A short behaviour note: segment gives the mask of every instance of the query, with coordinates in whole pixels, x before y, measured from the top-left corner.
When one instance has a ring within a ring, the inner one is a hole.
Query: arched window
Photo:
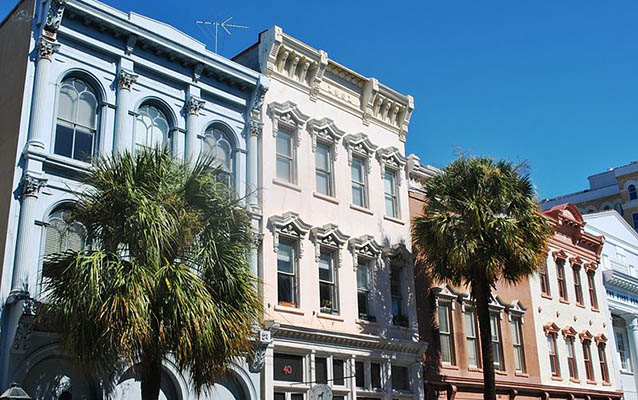
[[[152,105],[146,104],[139,108],[135,124],[135,149],[136,151],[158,147],[162,147],[168,143],[169,131],[169,122],[164,112]]]
[[[629,200],[634,200],[638,199],[638,194],[636,190],[636,186],[632,184],[628,186]]]
[[[206,130],[202,151],[205,155],[213,158],[213,164],[217,167],[221,169],[220,179],[227,183],[230,186],[232,186],[234,173],[233,168],[234,163],[233,154],[233,148],[230,141],[225,133],[217,127],[212,127]]]
[[[58,103],[56,133],[54,147],[54,153],[60,155],[89,163],[96,145],[97,121],[97,97],[94,90],[83,80],[74,77],[65,79],[61,84]]]
[[[80,223],[76,222],[69,223],[69,217],[70,209],[67,205],[57,208],[50,214],[46,229],[46,233],[44,254],[45,256],[70,250],[73,251],[79,251],[85,248],[86,244],[86,230]]]

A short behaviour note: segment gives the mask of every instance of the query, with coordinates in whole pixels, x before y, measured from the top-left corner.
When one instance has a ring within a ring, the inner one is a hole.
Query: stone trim
[[[369,235],[364,235],[357,238],[352,238],[348,240],[348,245],[353,256],[353,268],[356,272],[359,262],[359,258],[363,258],[369,260],[379,259],[383,249],[382,246],[377,243],[373,236]]]
[[[271,216],[268,220],[271,226],[273,238],[273,249],[276,254],[278,252],[279,238],[281,236],[295,240],[298,242],[298,246],[297,259],[301,258],[303,254],[303,240],[311,227],[302,220],[296,212],[287,212],[282,215]]]
[[[315,227],[310,230],[310,234],[315,246],[315,262],[318,263],[320,256],[321,248],[324,247],[337,252],[338,267],[341,267],[342,261],[341,247],[345,244],[349,237],[341,232],[337,226],[333,224],[327,224],[321,227]]]
[[[324,118],[320,120],[314,119],[308,120],[306,125],[312,141],[312,152],[316,152],[317,142],[319,141],[328,144],[332,146],[332,154],[333,162],[337,157],[338,147],[337,145],[345,133],[345,132],[337,128],[333,120],[329,118]]]

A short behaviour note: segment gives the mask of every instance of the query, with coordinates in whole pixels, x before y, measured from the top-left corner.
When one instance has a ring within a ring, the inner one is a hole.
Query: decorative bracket
[[[131,90],[133,84],[137,81],[138,75],[133,73],[134,72],[124,69],[120,69],[118,77],[118,86],[120,89]]]
[[[198,115],[202,107],[204,106],[205,102],[200,98],[196,96],[192,95],[190,95],[186,103],[186,107],[185,107],[188,114],[194,115]]]
[[[353,256],[353,268],[356,272],[360,258],[371,260],[378,260],[383,250],[382,246],[377,243],[373,236],[369,235],[364,235],[357,238],[352,238],[348,240],[348,246]]]
[[[397,174],[398,184],[401,184],[402,175],[401,171],[406,164],[408,160],[403,156],[398,148],[392,146],[377,150],[377,157],[379,161],[381,168],[381,173],[382,177],[385,174],[386,168],[390,168],[398,172]]]
[[[311,227],[310,225],[303,222],[297,213],[293,212],[287,212],[282,215],[271,216],[269,219],[270,224],[272,228],[273,240],[273,249],[276,254],[278,251],[279,241],[279,237],[282,236],[296,240],[298,243],[298,247],[297,258],[301,258],[303,254],[303,240]]]
[[[268,109],[273,121],[273,137],[276,137],[279,129],[279,124],[293,131],[296,138],[296,145],[299,146],[300,140],[299,129],[305,124],[309,117],[302,113],[295,104],[290,101],[287,101],[283,103],[272,103],[268,105]]]
[[[342,263],[341,247],[345,244],[349,237],[341,232],[337,226],[333,224],[327,224],[322,227],[316,227],[311,229],[311,236],[315,246],[315,262],[319,262],[321,248],[324,247],[337,251],[338,257],[338,266],[341,267]]]
[[[44,27],[45,31],[46,31],[54,36],[57,32],[61,23],[64,12],[65,7],[69,0],[51,0],[48,11]]]
[[[21,197],[24,198],[29,197],[33,197],[37,198],[40,191],[47,183],[47,179],[27,174],[23,178],[21,184]]]
[[[349,134],[343,137],[343,141],[348,153],[348,165],[352,166],[352,160],[354,155],[364,158],[366,161],[366,165],[369,173],[370,173],[372,164],[370,160],[378,147],[369,140],[368,136],[363,133],[359,133],[355,134]]]
[[[324,118],[320,120],[312,119],[307,122],[307,128],[312,140],[312,151],[315,152],[316,150],[318,140],[332,145],[333,149],[333,160],[336,160],[337,154],[337,144],[345,132],[336,127],[334,121],[329,118]]]

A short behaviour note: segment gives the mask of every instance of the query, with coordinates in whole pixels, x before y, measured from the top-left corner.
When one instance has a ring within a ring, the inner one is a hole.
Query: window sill
[[[339,201],[334,197],[322,194],[317,192],[313,192],[313,197],[326,201],[327,201],[336,205],[339,205]]]
[[[599,312],[601,311],[597,308],[593,308],[592,306],[591,311],[595,312]]]
[[[609,382],[602,382],[602,385],[605,386],[611,386],[613,385]]]
[[[559,302],[563,304],[570,304],[568,300],[564,299],[561,298],[560,300],[559,298]]]
[[[317,319],[318,318],[335,321],[342,322],[344,321],[344,318],[340,316],[336,315],[319,312],[315,315],[317,315]]]
[[[468,371],[471,372],[475,372],[482,373],[483,371],[483,369],[482,368],[472,367],[468,367]]]
[[[585,381],[587,382],[585,383],[589,384],[596,385],[596,381],[590,380],[589,379]]]
[[[518,377],[522,377],[527,378],[529,377],[529,374],[528,373],[520,372],[515,372],[514,375]]]
[[[287,306],[277,305],[274,308],[275,311],[289,313],[297,315],[305,315],[305,312],[297,308]]]
[[[569,380],[570,382],[579,384],[581,381],[578,379],[574,378],[570,378]]]
[[[89,163],[73,159],[68,157],[62,156],[55,154],[51,153],[45,155],[46,162],[51,164],[57,166],[73,170],[78,172],[82,172],[87,173],[91,166],[91,163]]]
[[[585,308],[586,308],[584,304],[582,304],[576,303],[576,307],[577,306],[584,309]]]
[[[459,370],[459,367],[455,365],[453,365],[441,364],[441,369],[455,370]]]
[[[396,223],[401,225],[405,225],[405,222],[400,219],[393,217],[388,216],[384,216],[384,219],[388,221]]]
[[[298,192],[300,192],[303,190],[300,187],[294,184],[280,180],[276,178],[273,178],[272,183],[286,188],[291,189]]]
[[[507,372],[502,370],[495,369],[494,372],[495,374],[504,376],[507,375]]]
[[[541,293],[541,297],[549,300],[552,300],[552,296],[544,293]]]
[[[368,325],[377,326],[379,322],[367,320],[358,318],[354,321],[358,324],[364,325]]]
[[[561,378],[563,377],[553,376],[550,378],[554,381],[563,381],[563,378]]]
[[[622,370],[621,368],[620,372],[621,374],[628,375],[634,375],[633,371],[627,370]]]
[[[374,213],[370,210],[364,207],[362,207],[352,204],[350,204],[350,208],[357,211],[367,214],[372,215],[374,215]]]

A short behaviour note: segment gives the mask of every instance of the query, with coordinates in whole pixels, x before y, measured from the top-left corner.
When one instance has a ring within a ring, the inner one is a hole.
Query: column
[[[115,124],[114,147],[114,154],[122,153],[126,151],[131,151],[133,147],[133,130],[129,123],[130,95],[132,86],[136,81],[139,76],[130,71],[120,67],[118,78],[118,90],[116,103]]]
[[[12,281],[11,294],[17,295],[21,293],[28,293],[29,289],[34,289],[28,287],[29,277],[29,268],[37,269],[38,249],[34,249],[33,243],[37,242],[34,235],[35,227],[34,222],[36,218],[35,214],[37,197],[40,190],[46,183],[45,179],[26,174],[21,183],[21,200],[18,230],[16,240],[16,248]]]
[[[187,126],[184,157],[185,161],[190,162],[197,160],[200,149],[198,135],[198,116],[201,109],[204,106],[205,102],[198,97],[193,95],[190,95],[186,103],[187,121]]]
[[[46,106],[47,89],[49,81],[49,72],[52,61],[53,54],[59,49],[60,45],[49,38],[42,36],[38,41],[38,57],[35,70],[34,85],[29,127],[30,127],[27,146],[36,148],[41,150],[45,150],[45,143],[49,142],[48,134],[50,133],[49,124],[43,111]]]
[[[638,375],[637,370],[638,366],[636,362],[638,362],[638,315],[632,315],[628,320],[627,330],[631,337],[628,341],[627,345],[629,348],[630,353],[632,362],[632,366],[634,374],[635,388],[638,388]],[[616,379],[621,380],[621,375]],[[615,352],[615,349],[612,350]]]

